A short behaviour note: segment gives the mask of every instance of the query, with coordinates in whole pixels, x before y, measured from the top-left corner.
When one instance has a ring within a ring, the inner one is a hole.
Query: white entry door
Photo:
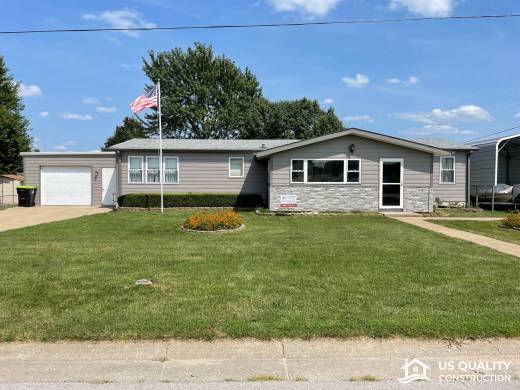
[[[400,158],[380,158],[380,193],[379,197],[380,203],[379,207],[383,209],[396,208],[403,209],[403,170],[404,160]]]
[[[116,181],[115,168],[102,168],[102,205],[107,206],[114,206],[114,195],[116,191]]]
[[[41,205],[68,205],[75,206],[84,205],[91,206],[91,167],[61,166],[43,166],[41,169]]]

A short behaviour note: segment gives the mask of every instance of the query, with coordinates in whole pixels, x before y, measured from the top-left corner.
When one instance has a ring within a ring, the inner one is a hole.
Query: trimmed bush
[[[502,223],[504,226],[515,229],[520,229],[520,213],[509,213],[504,219]]]
[[[244,221],[240,214],[234,211],[219,211],[221,212],[209,213],[198,213],[187,218],[183,226],[186,229],[204,231],[212,231],[221,230],[236,229],[243,225]]]
[[[259,194],[222,194],[218,193],[210,194],[192,194],[164,194],[164,207],[233,207],[252,208],[264,205],[262,198]],[[160,207],[160,194],[156,193],[135,193],[119,196],[118,199],[118,206],[123,207],[150,208],[156,208]]]

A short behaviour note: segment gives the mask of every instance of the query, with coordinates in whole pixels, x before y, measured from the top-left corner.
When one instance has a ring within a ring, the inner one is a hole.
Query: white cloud
[[[335,101],[331,98],[326,98],[323,102],[323,104],[328,105],[332,105],[334,102]]]
[[[88,121],[93,119],[94,118],[90,115],[86,114],[85,115],[74,113],[65,112],[60,115],[61,119],[72,120]]]
[[[520,119],[520,113],[518,113],[513,117],[518,118]]]
[[[375,121],[371,116],[367,115],[353,115],[351,116],[346,116],[342,119],[346,122],[361,122],[374,123]]]
[[[458,121],[462,122],[481,121],[492,121],[493,119],[490,113],[481,107],[474,105],[464,105],[451,110],[442,110],[437,108],[428,113],[397,113],[390,115],[395,118],[432,125]]]
[[[419,83],[419,78],[415,76],[410,76],[405,82],[405,84],[410,85],[414,85]]]
[[[77,145],[77,141],[71,140],[72,141],[67,141],[61,144],[56,145],[52,148],[55,150],[61,151],[65,151],[69,150],[69,147],[72,146]]]
[[[91,97],[87,97],[87,98],[82,99],[82,103],[90,105],[96,105],[100,103],[99,99]]]
[[[41,113],[40,111],[40,116],[43,117],[47,117],[49,116],[49,112],[47,111],[42,111]]]
[[[315,16],[324,16],[334,9],[341,0],[266,0],[276,11],[286,12],[299,11]]]
[[[115,107],[97,106],[96,109],[98,112],[105,113],[112,113],[117,111],[117,108]]]
[[[414,76],[410,76],[408,79],[404,80],[404,81],[398,78],[394,78],[386,79],[386,83],[394,85],[398,85],[402,84],[407,86],[414,85],[418,84],[419,82],[420,81],[418,77]]]
[[[460,129],[456,127],[449,125],[426,125],[419,129],[414,129],[402,132],[405,134],[426,136],[439,135],[465,135],[463,136],[476,135],[477,132],[470,130],[464,129]]]
[[[40,87],[36,85],[26,85],[22,83],[19,86],[19,92],[22,97],[37,97],[42,96],[42,91]]]
[[[401,82],[403,81],[398,78],[389,78],[391,79],[386,79],[386,82],[389,84],[393,84],[395,85],[403,83]]]
[[[404,8],[408,9],[411,13],[426,17],[445,17],[451,15],[456,5],[456,0],[390,0],[389,7],[393,10]]]
[[[360,88],[368,84],[369,84],[370,80],[366,75],[357,73],[355,78],[345,77],[342,78],[342,81],[348,86],[346,87],[355,88]]]
[[[123,10],[107,10],[97,15],[91,14],[84,14],[82,19],[100,21],[107,23],[112,28],[151,28],[156,27],[156,24],[144,21],[141,14],[136,11],[127,9]],[[136,38],[140,36],[138,31],[120,31],[125,35]]]

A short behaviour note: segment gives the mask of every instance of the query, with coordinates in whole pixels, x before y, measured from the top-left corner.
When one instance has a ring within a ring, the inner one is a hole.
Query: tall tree
[[[32,140],[28,133],[29,131],[29,123],[22,114],[24,106],[18,90],[19,86],[9,74],[9,71],[5,63],[4,59],[0,54],[0,173],[6,173],[21,172],[23,169],[23,161],[20,152],[30,151]]]
[[[256,78],[249,69],[242,70],[232,61],[222,55],[216,56],[211,47],[200,43],[195,43],[194,47],[184,51],[179,48],[159,53],[149,52],[149,61],[145,60],[143,69],[148,77],[154,81],[160,80],[162,96],[163,132],[166,137],[177,138],[211,138],[230,139],[239,137],[247,123],[248,113],[263,94]],[[152,129],[156,127],[157,114],[146,115]]]
[[[135,138],[147,138],[154,132],[150,132],[139,120],[129,117],[125,117],[122,124],[116,127],[114,134],[108,138],[104,145],[102,149],[107,150],[110,146]]]
[[[254,110],[248,114],[248,125],[245,130],[241,135],[243,138],[286,139],[307,139],[343,130],[343,125],[334,112],[333,108],[324,111],[316,100],[311,100],[304,98],[299,100],[289,101],[270,102],[265,99],[258,100]]]

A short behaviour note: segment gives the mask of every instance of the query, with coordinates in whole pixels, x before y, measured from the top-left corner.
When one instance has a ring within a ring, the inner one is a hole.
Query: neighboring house
[[[467,155],[472,151],[459,144],[445,144],[446,148],[357,129],[348,130],[308,140],[163,140],[165,193],[259,193],[271,209],[318,210],[398,210],[422,212],[432,211],[435,197],[446,196],[452,201],[464,203],[467,199]],[[65,204],[100,205],[111,205],[115,196],[131,193],[159,192],[158,139],[134,139],[110,147],[111,152],[87,153],[23,153],[26,183],[37,185],[40,189],[37,203],[43,205]]]
[[[18,199],[16,187],[22,184],[24,180],[24,176],[15,174],[0,174],[0,204],[18,204]]]

